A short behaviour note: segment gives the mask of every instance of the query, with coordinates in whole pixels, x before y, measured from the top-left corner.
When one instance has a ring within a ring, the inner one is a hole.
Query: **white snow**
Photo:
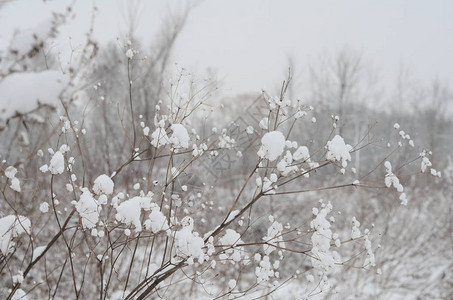
[[[9,215],[0,219],[0,251],[3,255],[7,255],[15,244],[12,239],[24,233],[30,233],[31,221],[27,217],[21,216]]]
[[[305,146],[300,146],[293,154],[293,159],[297,161],[299,160],[308,161],[310,158],[309,149]]]
[[[67,144],[63,144],[62,146],[61,144],[59,151],[63,153],[63,154],[67,152],[69,152],[70,148]]]
[[[48,168],[52,174],[61,174],[64,172],[65,166],[64,157],[62,153],[63,152],[58,151],[54,153],[50,161],[49,167]]]
[[[359,228],[360,227],[360,223],[354,216],[352,219],[351,240],[352,239],[356,239],[360,237],[361,236],[361,232]]]
[[[155,204],[151,202],[151,197],[141,197],[137,196],[123,202],[116,208],[117,212],[116,217],[117,220],[127,225],[131,225],[131,224],[135,226],[135,231],[139,232],[142,231],[142,225],[140,220],[141,214],[142,209],[146,211],[150,210]]]
[[[42,202],[39,207],[40,211],[43,213],[45,213],[49,211],[49,204],[46,202]]]
[[[154,233],[157,233],[161,231],[165,231],[169,230],[169,226],[166,218],[157,205],[155,205],[152,209],[151,213],[148,218],[144,223],[145,228],[150,230]]]
[[[224,245],[225,252],[224,257],[224,259],[226,259],[230,256],[233,261],[237,262],[241,261],[241,259],[243,252],[243,247],[238,247],[237,244],[240,244],[244,242],[239,238],[241,237],[239,233],[232,229],[227,229],[224,235],[219,241],[221,245]]]
[[[40,247],[36,247],[33,252],[32,257],[33,260],[40,256],[44,251],[46,248],[46,246],[38,246]]]
[[[17,192],[21,192],[20,182],[19,179],[15,178],[14,178],[12,179],[11,180],[11,186],[10,184],[11,189],[12,189]]]
[[[255,181],[257,186],[261,186],[262,184],[262,178],[261,177],[257,177]]]
[[[165,145],[169,143],[169,139],[164,129],[159,127],[151,134],[151,139],[152,137],[151,143],[154,147],[158,148]]]
[[[441,171],[437,171],[436,169],[432,168],[431,168],[430,172],[432,176],[439,177],[440,179],[441,175]]]
[[[219,139],[218,147],[220,148],[224,148],[229,149],[233,147],[235,143],[235,140],[226,134],[226,132],[223,132],[222,135],[220,135],[218,139]]]
[[[369,231],[366,230],[365,233],[365,240],[364,244],[367,254],[366,253],[366,258],[363,265],[366,269],[371,267],[375,267],[376,265],[375,260],[375,256],[372,249],[372,245],[370,240],[369,239]]]
[[[283,134],[279,131],[272,131],[267,133],[262,137],[261,142],[261,146],[257,154],[259,157],[268,159],[270,161],[274,161],[283,153],[285,145],[285,138]]]
[[[15,176],[17,172],[17,169],[15,167],[11,166],[10,165],[7,169],[6,167],[5,173],[6,177],[10,178],[8,179],[13,179]]]
[[[108,175],[103,174],[103,175],[98,176],[94,181],[93,189],[94,193],[98,195],[102,194],[109,195],[113,193],[114,185],[113,181],[111,179]]]
[[[401,204],[403,205],[407,205],[407,198],[405,193],[403,193],[404,189],[403,185],[400,182],[398,178],[392,171],[392,167],[390,161],[385,161],[384,165],[386,169],[387,173],[384,180],[386,186],[389,187],[393,186],[400,194],[399,200],[400,199],[401,200]]]
[[[51,35],[52,31],[52,18],[49,17],[36,24],[32,27],[24,29],[19,29],[14,35],[8,50],[16,52],[19,57],[28,53],[36,46],[43,42]]]
[[[14,176],[17,174],[17,170],[15,167],[11,166],[9,166],[4,172],[7,178],[9,178],[11,181],[10,188],[17,192],[21,192],[20,181],[19,179]]]
[[[190,260],[189,263],[194,261],[193,260],[195,257],[202,261],[204,260],[204,251],[203,253],[204,242],[202,238],[198,236],[198,233],[193,233],[194,221],[191,217],[187,216],[180,221],[183,226],[181,230],[177,231],[175,237],[176,243],[175,243],[178,255],[188,256]]]
[[[267,130],[268,128],[268,118],[266,117],[262,119],[259,123],[259,127],[264,130]]]
[[[326,159],[330,161],[335,162],[337,161],[342,163],[342,167],[345,168],[347,165],[347,161],[351,161],[351,157],[350,152],[352,148],[349,144],[345,144],[344,140],[341,136],[337,135],[330,141],[328,141],[326,146],[327,150]]]
[[[274,183],[276,182],[278,178],[277,175],[278,174],[272,173],[270,176],[270,181]]]
[[[176,149],[179,148],[188,148],[189,146],[189,140],[190,140],[187,129],[181,124],[171,124],[172,134],[170,138],[170,141]]]
[[[86,188],[84,188],[79,200],[75,206],[82,220],[82,224],[83,228],[87,229],[91,229],[95,227],[99,220],[99,213],[101,209],[89,190]]]
[[[232,289],[236,286],[236,282],[237,283],[235,279],[231,279],[230,281],[229,279],[228,286],[231,290]]]
[[[431,167],[432,165],[432,164],[428,157],[427,158],[426,156],[422,158],[421,167],[421,172],[424,173],[426,171],[427,167]]]
[[[49,105],[53,107],[57,107],[59,103],[59,95],[67,84],[68,80],[58,71],[42,71],[44,72],[28,73],[16,73],[9,76],[0,82],[0,97],[2,105],[0,112],[0,119],[7,119],[13,116],[17,113],[24,114],[31,111],[36,108],[38,103]]]
[[[134,55],[134,53],[132,49],[128,49],[125,54],[126,54],[126,56],[130,59],[132,59]]]
[[[226,223],[230,222],[232,220],[238,215],[240,211],[238,210],[233,210],[228,216],[228,217],[225,222]]]
[[[69,184],[65,184],[67,185],[65,186],[67,191],[69,192],[73,192],[73,186],[72,185],[68,183]]]
[[[18,274],[13,276],[12,278],[13,280],[13,284],[21,284],[23,281],[24,280],[23,273],[19,271],[19,273]]]
[[[277,170],[280,171],[282,176],[287,176],[292,173],[297,172],[299,168],[298,167],[297,165],[292,165],[293,161],[293,156],[290,151],[287,150],[285,155],[282,160],[279,161],[277,165]],[[272,182],[272,177],[271,180]]]
[[[332,237],[332,232],[330,223],[326,218],[332,210],[332,206],[330,202],[327,205],[323,206],[321,210],[317,213],[315,218],[310,223],[311,228],[315,230],[311,238],[312,244],[312,253],[315,258],[311,258],[312,266],[317,270],[325,272],[331,270],[335,265],[335,259],[332,252],[330,248]]]
[[[229,246],[233,246],[240,242],[241,244],[242,242],[240,238],[240,234],[235,231],[236,230],[231,229],[227,229],[223,237],[221,238],[220,239],[220,243],[223,245]]]
[[[264,256],[262,260],[259,263],[259,267],[258,265],[255,269],[255,274],[257,278],[258,283],[265,281],[268,281],[270,278],[275,276],[275,271],[274,273],[273,267],[270,261],[269,256]]]
[[[25,291],[21,289],[17,289],[13,296],[12,296],[11,300],[29,300],[29,299],[26,295]]]
[[[281,247],[285,247],[285,242],[284,244],[282,234],[283,228],[282,224],[276,221],[273,221],[271,225],[268,229],[267,234],[263,239],[267,243],[263,245],[263,249],[266,255],[270,255],[276,248],[271,245],[275,245]]]

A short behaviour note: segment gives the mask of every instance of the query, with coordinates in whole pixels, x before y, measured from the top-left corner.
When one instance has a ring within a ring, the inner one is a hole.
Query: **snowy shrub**
[[[12,154],[0,153],[6,160],[1,164],[0,269],[2,274],[0,295],[6,299],[76,298],[81,299],[209,298],[259,298],[274,293],[288,285],[297,286],[297,298],[324,297],[333,292],[342,293],[343,273],[355,269],[363,271],[357,281],[382,271],[379,261],[386,267],[377,241],[391,222],[374,225],[370,216],[375,214],[377,220],[388,220],[373,208],[356,216],[349,206],[340,203],[358,197],[369,206],[375,205],[363,191],[385,190],[379,196],[382,202],[392,202],[392,219],[401,209],[410,209],[415,195],[404,184],[415,175],[441,177],[441,172],[433,168],[428,150],[415,155],[410,162],[417,165],[416,172],[395,156],[415,144],[408,134],[395,125],[394,144],[388,149],[384,141],[372,162],[358,172],[355,167],[355,155],[377,144],[368,130],[356,141],[340,134],[339,117],[316,116],[309,100],[288,99],[287,91],[292,77],[286,80],[277,96],[262,92],[259,104],[263,108],[256,123],[239,126],[237,135],[214,114],[223,114],[221,106],[211,99],[210,85],[198,86],[184,70],[167,84],[163,73],[155,85],[166,90],[155,99],[148,98],[148,83],[140,80],[145,59],[131,42],[126,42],[117,60],[127,71],[121,78],[107,77],[92,87],[91,79],[84,71],[95,74],[97,70],[91,64],[97,50],[89,39],[78,59],[80,66],[63,79],[58,69],[27,74],[18,71],[0,80],[0,97],[7,95],[2,118],[27,122],[38,98],[54,109],[38,119],[28,142]],[[237,159],[243,171],[232,169],[234,176],[219,174],[213,163],[224,154]],[[9,90],[23,85],[23,80],[40,91],[34,95],[27,89],[16,95]],[[321,131],[312,141],[299,132],[307,132],[314,127]],[[3,129],[16,144],[10,120]],[[120,96],[105,98],[100,92],[111,90]],[[39,90],[40,85],[49,86],[49,90]],[[315,127],[324,120],[328,126]]]
[[[49,150],[49,157],[41,153],[39,160],[50,161],[36,180],[43,180],[43,189],[50,193],[50,198],[41,204],[40,211],[48,215],[48,221],[42,230],[34,224],[41,224],[40,215],[18,216],[10,215],[2,219],[1,251],[5,261],[15,261],[20,253],[27,262],[24,266],[13,266],[15,272],[23,277],[12,276],[10,296],[21,290],[28,290],[34,286],[27,280],[28,276],[40,277],[39,269],[44,259],[58,269],[60,262],[47,259],[55,247],[66,245],[64,264],[71,265],[70,271],[60,266],[62,273],[72,277],[74,292],[87,294],[98,293],[102,299],[107,298],[141,299],[164,290],[175,282],[190,278],[202,285],[208,296],[253,297],[261,295],[263,291],[278,289],[282,283],[298,280],[300,271],[284,263],[294,256],[308,256],[310,263],[304,266],[305,273],[312,279],[304,285],[309,294],[321,294],[331,290],[336,282],[331,279],[354,255],[363,257],[360,267],[370,271],[376,267],[374,230],[362,229],[360,222],[353,216],[351,233],[347,234],[340,226],[337,230],[331,201],[322,201],[312,209],[312,215],[298,215],[297,219],[269,216],[270,225],[261,224],[253,211],[269,197],[279,202],[292,201],[292,196],[312,191],[346,188],[355,190],[379,187],[355,175],[347,178],[345,173],[352,160],[351,153],[358,151],[367,144],[350,146],[339,134],[327,141],[323,151],[312,149],[296,137],[289,141],[290,127],[280,124],[285,119],[294,120],[292,128],[305,119],[295,115],[302,110],[308,115],[312,109],[298,101],[285,99],[285,86],[279,98],[264,96],[268,126],[259,130],[259,144],[245,151],[255,152],[254,165],[237,183],[240,187],[233,198],[222,192],[222,181],[217,182],[219,189],[203,186],[204,190],[213,189],[208,199],[186,186],[176,189],[179,178],[190,172],[197,172],[194,166],[196,161],[218,155],[219,151],[237,151],[234,139],[229,137],[225,130],[204,136],[198,133],[194,111],[205,104],[204,100],[180,97],[176,106],[173,98],[161,101],[161,109],[156,110],[154,120],[141,119],[142,127],[152,129],[140,132],[137,123],[140,118],[131,109],[130,119],[134,126],[128,128],[135,140],[125,139],[130,142],[128,157],[109,175],[94,175],[104,172],[102,160],[96,162],[89,174],[87,165],[90,151],[85,144],[89,141],[90,131],[80,137],[80,122],[72,121],[71,110],[66,106],[60,119],[65,129],[56,134],[54,147],[59,151]],[[32,195],[34,182],[22,182],[22,191],[14,181],[21,171],[13,167],[4,169],[5,181],[11,181],[11,190],[5,194],[5,200],[12,203],[14,195]],[[407,198],[399,179],[388,160],[378,164],[374,170],[385,169],[385,187],[392,187],[399,193],[402,205],[410,205],[410,192]],[[338,177],[338,184],[324,186],[316,177],[317,171],[334,165],[342,171],[333,173]],[[94,285],[84,283],[88,274],[95,274],[100,282]],[[420,155],[423,172],[431,166],[426,155]],[[28,246],[14,243],[25,234],[30,237]],[[257,227],[268,226],[261,236],[251,234]],[[35,241],[40,241],[41,246],[39,254],[34,253]],[[215,205],[226,207],[226,212],[215,212]],[[303,188],[311,180],[320,186]],[[211,230],[203,224],[207,218],[212,225]],[[356,241],[353,248],[348,247],[348,241]],[[249,124],[243,131],[250,134]],[[216,274],[225,274],[216,280]]]

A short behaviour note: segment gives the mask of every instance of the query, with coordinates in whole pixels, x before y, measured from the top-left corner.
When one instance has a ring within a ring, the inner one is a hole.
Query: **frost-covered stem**
[[[68,119],[70,126],[75,138],[78,151],[80,155],[82,164],[82,173],[83,171],[82,180],[82,186],[86,185],[85,184],[86,170],[86,166],[84,157],[79,138],[76,130],[75,129],[69,113],[68,109],[66,105],[63,101],[60,101],[65,111],[65,114]]]
[[[126,279],[125,285],[123,291],[123,295],[124,295],[127,289],[128,284],[130,277],[130,276],[136,253],[140,239],[140,232],[136,240],[136,243],[134,249],[133,254],[131,258],[129,267]]]
[[[253,246],[259,246],[266,245],[277,248],[278,249],[300,254],[305,254],[310,257],[315,259],[319,259],[315,257],[307,254],[308,253],[313,250],[309,249],[305,250],[297,250],[286,247],[279,246],[279,245],[269,243],[275,238],[273,238],[267,241],[251,243],[240,243],[233,245],[215,245],[215,247],[221,248],[225,247],[229,247],[234,248],[234,247]],[[288,242],[287,240],[283,240],[282,242]],[[226,250],[224,249],[220,252],[222,253]]]
[[[125,167],[134,161],[137,157],[146,152],[149,151],[149,148],[142,150],[141,151],[134,154],[125,162],[117,169],[111,177],[111,179],[115,178]]]
[[[317,191],[321,191],[335,189],[351,186],[356,187],[362,186],[363,187],[368,187],[366,186],[358,185],[351,183],[347,183],[349,184],[344,184],[340,185],[330,186],[315,188],[308,189],[304,190],[290,191],[281,192],[277,192],[269,196],[277,195],[281,195],[294,194],[310,192]]]
[[[73,262],[71,253],[72,253],[71,247],[69,245],[63,232],[62,237],[64,242],[67,248],[69,257],[72,275],[73,286],[75,291],[76,297],[78,298],[76,279]],[[55,218],[57,222],[57,224],[60,230],[62,230],[62,228],[58,215],[55,204],[54,191],[53,187],[54,181],[54,175],[51,175],[50,193],[51,197],[51,201]]]
[[[224,220],[222,223],[223,224],[224,224],[237,204],[239,200],[245,189],[250,181],[250,180],[255,173],[258,168],[259,164],[262,161],[260,160],[259,160],[255,167],[246,180],[240,191],[237,196],[233,203]]]
[[[283,80],[280,96],[280,101],[283,101],[288,87],[291,80],[291,76],[289,72],[288,77],[288,79],[284,81]],[[278,126],[278,118],[280,110],[280,106],[277,107],[276,117],[274,123],[274,130],[277,130]]]
[[[151,264],[151,258],[153,251],[155,241],[156,237],[156,235],[154,235],[152,241],[149,254],[148,257],[147,265],[146,269],[145,278],[149,277],[148,276],[149,270],[149,268]],[[146,250],[145,253],[146,255]]]
[[[98,263],[100,275],[100,285],[101,283],[100,290],[100,298],[98,299],[102,300],[103,298],[104,283],[103,274],[102,261],[101,259]]]
[[[167,167],[166,174],[166,183],[164,187],[164,191],[163,191],[161,200],[160,209],[162,210],[163,205],[165,197],[165,194],[170,183],[174,181],[175,178],[174,178],[173,174],[170,174],[171,181],[169,181],[169,174],[171,169],[173,165],[173,151],[171,151]],[[161,267],[164,264],[167,250],[169,237],[167,236],[165,240],[165,245],[162,257]],[[168,220],[171,220],[171,211],[172,199],[170,196],[170,207],[168,211]]]
[[[291,71],[289,70],[288,76],[286,80],[283,81],[282,86],[280,92],[279,100],[282,101],[284,100],[286,92],[289,86],[291,79]],[[275,131],[281,123],[279,123],[279,120],[280,106],[278,106],[277,109],[273,126],[273,130]],[[273,111],[269,110],[268,121],[268,129],[270,129],[271,120],[272,112]],[[268,94],[263,91],[264,96]]]
[[[280,186],[282,186],[286,184],[311,172],[321,168],[330,164],[332,163],[329,161],[317,166],[319,167],[312,168],[293,177],[281,183],[280,182]]]
[[[82,293],[82,288],[83,288],[86,276],[86,272],[88,265],[89,262],[91,258],[91,253],[90,253],[85,263],[84,268],[82,275],[82,279],[81,282],[80,287],[76,294],[77,299],[79,298],[81,291]]]
[[[411,160],[406,162],[395,168],[395,173],[402,169],[404,167],[411,164],[416,161],[422,158],[423,157],[419,155],[419,156]],[[421,174],[423,172],[419,171],[415,173],[405,174],[407,175],[399,174],[397,175],[399,176],[409,176],[417,174]]]
[[[160,277],[156,278],[156,280],[141,294],[135,299],[140,300],[142,300],[146,297],[156,288],[158,284],[166,279],[176,272],[178,270],[182,268],[185,264],[185,260],[184,260],[174,267],[165,273]],[[129,296],[124,300],[131,299]]]
[[[165,268],[169,266],[171,264],[165,264],[167,265],[161,267],[157,270],[149,277],[146,278],[137,285],[124,299],[124,300],[133,299],[137,299],[136,296],[151,280],[152,279],[154,274],[156,274],[161,271]],[[167,274],[167,272],[173,271],[173,274],[179,267],[177,266],[183,266],[185,261],[183,261],[179,263],[180,264],[174,266],[175,270],[172,269],[162,274],[161,276],[163,276]]]
[[[47,252],[55,243],[63,233],[67,226],[70,220],[76,211],[77,210],[73,209],[65,221],[63,225],[59,231],[51,240],[41,254],[29,264],[23,273],[24,280],[28,274],[35,264],[43,257],[44,257]],[[13,296],[17,290],[21,285],[20,281],[13,286],[11,291],[7,299],[8,300],[12,299]]]
[[[145,161],[149,160],[162,158],[164,157],[168,157],[172,154],[159,154],[161,155],[157,155],[154,157],[142,158],[141,161]],[[182,155],[190,153],[192,153],[193,150],[186,150],[188,151],[183,151],[176,153],[173,152],[172,156]],[[220,147],[218,148],[209,148],[206,152],[222,150],[224,150],[224,148],[220,148]],[[192,162],[196,159],[200,158],[198,157],[194,157],[196,158],[192,159]],[[215,144],[215,141],[208,146],[209,147],[214,144]],[[234,149],[234,148],[235,147],[231,148]]]
[[[111,279],[115,262],[112,258],[110,261],[110,265],[109,276],[105,286],[105,290],[107,291],[110,284]],[[114,254],[113,250],[113,246],[110,235],[110,231],[107,230],[107,241],[109,245],[104,254],[105,255],[110,249],[110,255],[113,259],[113,254]],[[104,300],[106,298],[107,292],[106,292],[104,296]]]
[[[288,140],[291,133],[297,120],[296,118],[295,121],[294,119],[286,135],[286,140]]]
[[[151,148],[153,152],[152,157],[150,161],[148,170],[147,179],[147,184],[146,191],[149,191],[150,187],[151,180],[154,169],[155,159],[156,161],[157,148],[153,149]]]
[[[56,294],[58,290],[59,285],[61,281],[62,276],[64,272],[66,264],[67,264],[68,259],[66,258],[64,263],[61,269],[58,279],[56,283],[55,289],[52,295],[52,299],[54,299]],[[49,288],[49,297],[51,290],[49,286]]]
[[[18,213],[16,209],[14,207],[10,202],[8,199],[8,198],[5,194],[5,190],[7,187],[8,186],[6,182],[5,183],[3,187],[1,192],[2,192],[3,197],[2,201],[3,199],[14,212],[15,215],[18,215]]]
[[[13,135],[13,136],[17,137],[19,134],[20,129],[22,124],[22,122],[18,122],[17,125],[15,132]],[[6,159],[8,160],[11,153],[12,147],[13,147],[13,143],[10,143],[7,150]]]
[[[108,116],[106,107],[107,107],[106,103],[104,102],[102,106],[102,115],[104,123],[103,126],[104,131],[103,133],[106,139],[109,139],[109,133],[111,133],[112,132],[108,130],[112,128],[112,125],[110,124]],[[106,161],[108,169],[109,174],[111,174],[112,170],[111,164],[110,147],[109,143],[104,143],[104,147],[106,155]]]
[[[244,207],[239,211],[239,213],[232,218],[227,222],[226,222],[221,225],[215,230],[207,237],[205,238],[205,242],[207,242],[209,238],[209,237],[213,236],[214,237],[217,235],[225,228],[230,224],[236,220],[246,211],[258,200],[265,194],[262,192],[260,192]]]
[[[359,180],[362,180],[369,176],[371,174],[381,165],[394,153],[400,148],[397,146],[386,156],[372,169],[367,173],[361,177],[360,178]]]
[[[132,88],[131,69],[130,71],[131,65],[131,60],[132,59],[128,58],[128,63],[127,67],[128,71],[128,78],[129,96],[129,100],[131,116],[131,123],[133,134],[132,157],[133,156],[134,156],[136,141],[136,132],[135,127],[134,112],[133,107],[132,92]]]
[[[174,234],[169,251],[170,261],[171,259],[171,254],[173,249],[175,238],[175,236],[176,232],[172,233]],[[163,257],[164,256],[165,256],[167,251],[168,239],[169,238],[167,235],[165,248],[164,253]],[[171,192],[173,195],[175,187],[174,185],[176,177],[173,181],[172,179],[172,185]],[[170,202],[170,212],[172,209],[173,199],[171,197]],[[175,213],[174,211],[175,216],[177,215],[177,211],[178,207],[175,207]]]
[[[108,236],[108,240],[110,247],[111,255],[112,259],[111,260],[109,276],[106,286],[106,291],[107,291],[111,281],[111,278],[113,274],[115,267],[115,265],[117,261],[121,255],[124,250],[128,245],[129,244],[125,243],[120,251],[120,253],[115,257],[117,258],[113,259],[114,255],[114,245],[119,238],[115,241],[112,243],[111,237],[110,235],[110,231],[108,231],[107,238]],[[104,299],[106,299],[107,295],[107,293],[104,294]]]

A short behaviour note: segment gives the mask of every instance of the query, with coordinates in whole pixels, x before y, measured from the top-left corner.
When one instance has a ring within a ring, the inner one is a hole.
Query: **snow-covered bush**
[[[144,97],[149,86],[133,71],[146,61],[130,42],[125,42],[121,60],[127,72],[121,79],[124,89],[117,92],[127,98],[110,99],[101,94],[104,86],[115,86],[113,75],[93,84],[83,71],[100,72],[88,63],[96,55],[89,40],[79,60],[80,66],[64,76],[56,70],[24,75],[21,69],[6,75],[0,81],[0,97],[6,96],[4,118],[30,118],[36,96],[54,109],[45,119],[37,112],[30,139],[19,147],[11,123],[4,125],[5,144],[15,145],[21,152],[2,147],[1,184],[0,246],[1,296],[7,299],[74,298],[82,299],[209,298],[257,298],[276,293],[288,286],[296,287],[298,298],[329,297],[334,291],[343,296],[350,281],[342,277],[342,272],[361,271],[354,279],[365,282],[361,296],[370,294],[365,285],[375,286],[368,279],[391,268],[387,258],[399,263],[390,251],[382,253],[378,242],[391,224],[401,217],[407,225],[412,215],[403,212],[411,206],[416,194],[404,184],[411,175],[429,176],[437,180],[443,175],[430,161],[431,152],[423,150],[408,163],[397,160],[396,155],[414,147],[412,138],[395,123],[392,144],[381,141],[376,163],[358,172],[354,166],[355,154],[376,145],[367,129],[357,143],[339,133],[339,116],[316,116],[309,100],[288,99],[287,92],[292,77],[286,80],[277,97],[263,92],[257,105],[261,106],[258,122],[236,127],[236,134],[215,115],[223,108],[210,98],[213,89],[209,83],[199,86],[184,70],[166,86],[160,77],[158,86],[166,91],[160,100]],[[353,201],[355,197],[363,197],[364,205],[375,205],[367,191],[384,190],[378,197],[385,203],[391,203],[391,222],[374,206],[359,215],[349,206],[336,200]],[[214,167],[224,155],[234,155],[243,168],[232,177],[224,176]],[[299,133],[310,128],[321,130],[314,143]],[[10,89],[22,86],[23,80],[38,91],[24,90],[18,95]],[[329,126],[316,127],[322,118]],[[51,86],[43,91],[41,80]]]
[[[40,283],[46,280],[52,291],[70,295],[70,285],[76,295],[99,294],[102,299],[142,299],[150,295],[163,293],[171,286],[188,281],[201,286],[208,297],[253,297],[271,292],[290,282],[301,280],[305,296],[325,293],[338,283],[334,275],[343,268],[349,268],[349,261],[354,258],[356,267],[376,273],[375,239],[373,225],[352,216],[344,224],[337,227],[332,201],[320,200],[310,213],[278,218],[268,214],[269,223],[263,222],[254,211],[267,207],[267,198],[280,203],[294,200],[294,195],[324,190],[394,188],[402,204],[410,205],[411,194],[406,192],[398,177],[401,169],[393,169],[390,162],[393,152],[403,149],[407,139],[405,134],[393,148],[382,152],[382,161],[366,174],[356,174],[349,164],[352,160],[351,154],[368,146],[368,142],[351,145],[334,131],[339,117],[334,117],[330,136],[322,149],[313,149],[290,133],[294,127],[315,125],[305,120],[314,109],[299,100],[289,100],[285,95],[289,79],[278,97],[269,97],[265,94],[262,99],[267,108],[262,115],[264,125],[255,132],[261,137],[245,151],[254,153],[254,165],[243,178],[238,179],[232,197],[225,193],[221,178],[212,187],[208,181],[199,192],[178,182],[184,174],[201,171],[195,167],[198,160],[211,159],[220,153],[235,152],[241,149],[225,130],[212,130],[207,135],[197,132],[196,110],[208,104],[207,100],[181,96],[179,89],[173,90],[170,97],[159,102],[153,120],[147,120],[133,109],[134,99],[128,98],[130,127],[125,127],[124,146],[128,157],[106,175],[102,155],[90,163],[90,127],[83,136],[81,124],[88,122],[89,115],[79,121],[73,119],[71,110],[62,102],[64,115],[59,116],[61,126],[49,139],[48,155],[39,150],[34,159],[41,161],[42,166],[28,165],[10,166],[4,169],[4,201],[10,205],[11,214],[2,219],[1,259],[11,272],[9,297],[24,290],[41,296],[46,290]],[[72,278],[72,281],[53,281],[40,272],[44,263],[49,268],[60,270],[61,278]],[[317,177],[318,170],[330,167],[337,180],[334,185],[323,185],[323,180]],[[41,208],[39,213],[17,205],[21,198],[33,200]],[[428,153],[424,152],[419,155],[421,173],[432,168]],[[310,259],[298,267],[285,264],[296,256],[303,256]],[[56,248],[61,249],[58,260],[51,259]],[[34,178],[24,179],[23,172],[36,174]],[[250,124],[243,129],[245,135],[251,133]],[[431,175],[440,176],[440,171],[430,171]],[[190,288],[197,294],[202,292],[197,288]],[[38,183],[41,191],[35,191]],[[14,264],[22,260],[25,264]]]

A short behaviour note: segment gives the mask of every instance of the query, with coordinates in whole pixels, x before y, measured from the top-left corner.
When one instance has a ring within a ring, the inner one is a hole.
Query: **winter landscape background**
[[[0,1],[0,299],[449,299],[453,298],[453,177],[452,136],[453,22],[449,15],[453,5],[448,1],[386,1],[372,2],[350,1],[88,1],[33,1]]]

